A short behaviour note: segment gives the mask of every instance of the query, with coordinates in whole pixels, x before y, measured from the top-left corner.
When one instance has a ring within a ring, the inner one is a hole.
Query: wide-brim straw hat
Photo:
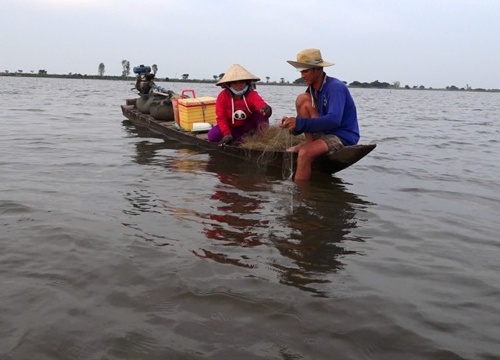
[[[260,81],[260,78],[254,75],[238,64],[233,64],[224,75],[215,85],[221,86],[227,83],[238,81]]]
[[[323,60],[320,49],[310,48],[300,51],[297,55],[297,61],[288,60],[287,62],[296,68],[300,71],[305,70],[316,67],[327,67],[335,64]]]

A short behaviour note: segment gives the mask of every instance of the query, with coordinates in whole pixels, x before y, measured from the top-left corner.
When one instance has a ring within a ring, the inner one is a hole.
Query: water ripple
[[[132,94],[130,81],[109,81],[2,77],[2,113],[0,201],[0,265],[2,325],[0,329],[0,357],[7,359],[125,359],[182,358],[323,359],[326,354],[345,359],[495,359],[500,352],[498,343],[500,282],[498,278],[500,170],[497,164],[500,105],[498,94],[471,92],[351,89],[358,106],[362,143],[377,143],[375,151],[355,165],[332,177],[320,178],[303,187],[283,179],[280,171],[274,172],[168,140],[133,126],[121,114],[119,106]],[[257,89],[273,105],[274,120],[294,113],[294,99],[303,87],[268,85]],[[164,83],[178,93],[189,84],[201,95],[216,96],[218,89],[211,84],[174,83]]]

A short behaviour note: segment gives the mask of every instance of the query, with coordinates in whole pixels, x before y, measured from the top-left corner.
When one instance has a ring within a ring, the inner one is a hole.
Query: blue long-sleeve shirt
[[[305,118],[297,116],[294,132],[299,133],[320,133],[337,135],[345,146],[357,144],[360,137],[355,103],[346,85],[338,79],[326,76],[321,88],[314,97],[315,105],[318,111],[319,117],[313,118]],[[307,92],[314,94],[314,90],[309,86]]]

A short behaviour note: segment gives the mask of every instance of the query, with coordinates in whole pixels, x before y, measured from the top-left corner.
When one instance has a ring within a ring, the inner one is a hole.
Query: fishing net
[[[241,146],[243,149],[257,150],[261,152],[257,161],[259,163],[263,165],[267,164],[274,158],[278,157],[277,153],[280,153],[283,161],[282,166],[282,175],[284,179],[291,179],[293,175],[293,167],[296,154],[291,152],[287,152],[286,150],[291,147],[299,144],[305,140],[305,135],[293,136],[288,130],[276,126],[270,126],[268,127],[249,135],[244,136]]]
[[[291,135],[289,131],[276,126],[269,126],[252,134],[244,136],[241,147],[246,149],[259,150],[263,152],[270,151],[276,152],[277,151],[284,151],[290,147],[298,144],[304,141],[305,139],[304,135],[295,136]]]

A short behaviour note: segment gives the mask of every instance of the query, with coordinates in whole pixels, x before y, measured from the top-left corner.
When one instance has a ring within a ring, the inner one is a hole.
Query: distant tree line
[[[0,73],[0,75],[7,76],[24,76],[47,77],[89,78],[103,78],[117,80],[122,79],[126,79],[130,77],[130,62],[127,60],[121,60],[122,72],[121,76],[104,76],[105,72],[105,64],[101,62],[98,66],[97,76],[88,75],[84,75],[77,73],[70,73],[66,75],[58,74],[48,74],[46,69],[40,69],[36,75],[32,69],[30,73],[24,73],[22,69],[12,73],[8,70]],[[370,82],[366,82],[354,81],[348,84],[343,82],[350,87],[363,88],[390,89],[399,89],[401,86],[399,81],[393,81],[393,83],[376,81]],[[170,81],[203,82],[218,82],[225,74],[213,75],[213,80],[209,79],[198,80],[198,79],[189,80],[189,73],[185,73],[181,75],[181,79],[172,79],[166,78],[163,80]],[[473,88],[467,84],[466,86],[460,88],[454,85],[446,86],[444,90],[457,91],[469,91],[500,92],[500,89],[493,89]],[[281,77],[279,82],[274,81],[270,83],[270,76],[265,76],[266,82],[259,82],[259,84],[263,84],[286,85],[291,83]],[[427,88],[423,85],[413,86],[405,85],[403,89],[426,90],[433,90],[433,87]],[[306,85],[305,81],[301,78],[298,78],[290,84],[294,85]],[[151,67],[152,72],[156,75],[158,70],[157,64],[153,64]]]

